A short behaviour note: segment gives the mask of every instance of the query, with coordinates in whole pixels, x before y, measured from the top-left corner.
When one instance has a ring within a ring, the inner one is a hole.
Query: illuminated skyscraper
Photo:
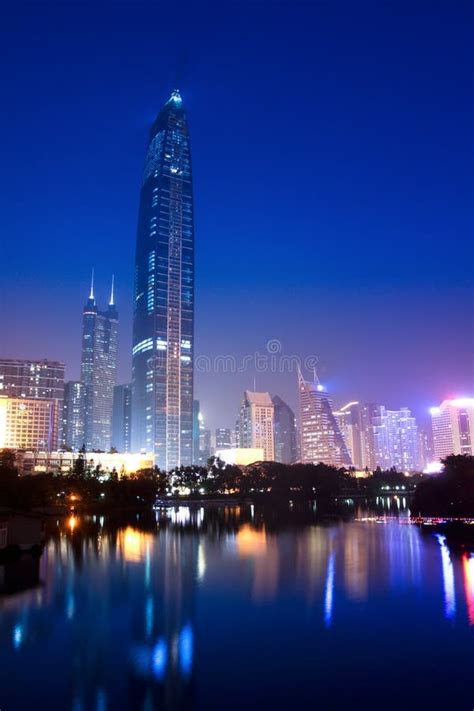
[[[363,466],[362,448],[361,425],[361,416],[360,407],[358,402],[351,402],[341,407],[334,415],[338,423],[354,467],[361,469]]]
[[[194,247],[192,172],[187,120],[179,92],[173,91],[170,98],[160,111],[151,129],[145,162],[141,191],[137,232],[132,363],[132,447],[134,451],[145,450],[154,454],[156,464],[167,471],[181,464],[188,465],[192,463],[193,413]]]
[[[105,312],[97,309],[94,293],[94,286],[92,278],[90,294],[83,311],[83,328],[81,374],[81,381],[84,387],[84,443],[87,451],[101,450],[107,451],[111,448],[113,397],[113,391],[116,381],[118,315],[114,302],[114,287],[113,280],[108,308]]]
[[[326,390],[315,378],[314,382],[306,382],[299,371],[300,420],[301,432],[301,462],[317,464],[321,462],[338,467],[345,466],[351,466],[352,462],[338,424],[332,410],[332,402]]]
[[[287,464],[294,464],[297,460],[296,425],[294,411],[278,396],[276,395],[271,398],[274,406],[274,435],[275,461]]]
[[[53,438],[55,430],[55,401],[43,399],[5,397],[0,395],[0,449],[6,448],[30,450],[51,451],[53,447]]]
[[[231,430],[228,428],[217,428],[215,431],[215,440],[216,450],[226,450],[231,448]]]
[[[112,445],[118,452],[127,453],[131,452],[131,384],[115,385],[113,397],[112,443]]]
[[[264,452],[264,457],[266,461],[274,461],[275,457],[274,444],[274,406],[269,393],[262,393],[245,391],[241,406],[240,417],[240,446],[244,448],[261,448]]]
[[[431,415],[433,442],[433,453],[436,461],[452,454],[463,454],[474,455],[474,398],[459,398],[457,399],[443,401],[440,406],[431,408]]]
[[[61,448],[77,451],[81,449],[85,443],[84,440],[84,387],[82,383],[77,381],[70,381],[65,384],[64,393],[63,413],[61,435]]]
[[[416,421],[407,407],[399,410],[387,410],[384,406],[380,406],[378,412],[373,420],[373,424],[375,447],[375,460],[377,466],[387,469],[393,467],[400,471],[411,471],[416,470],[419,462],[418,447],[418,433]]]

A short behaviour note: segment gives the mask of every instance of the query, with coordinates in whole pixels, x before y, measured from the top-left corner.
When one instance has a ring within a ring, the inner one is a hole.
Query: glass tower
[[[98,310],[94,296],[93,281],[89,297],[83,311],[83,323],[81,379],[84,389],[84,444],[87,451],[109,451],[111,446],[112,426],[113,392],[116,381],[118,315],[114,302],[114,288],[112,280],[112,288],[108,308],[104,311]]]
[[[158,115],[151,129],[146,156],[140,198],[136,250],[132,368],[132,450],[152,452],[157,466],[166,470],[192,463],[193,413],[194,254],[193,198],[190,148],[187,121],[179,92],[175,90]]]

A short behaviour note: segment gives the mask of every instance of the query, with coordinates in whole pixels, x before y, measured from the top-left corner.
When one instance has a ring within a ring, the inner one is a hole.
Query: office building
[[[357,469],[361,469],[365,466],[363,462],[362,449],[361,415],[359,403],[354,401],[346,404],[337,411],[334,412],[334,416],[338,424],[353,465]]]
[[[61,433],[61,449],[77,451],[81,449],[85,444],[84,433],[84,387],[82,383],[78,381],[70,381],[65,384],[64,392],[63,413]]]
[[[187,120],[180,93],[175,90],[158,115],[151,129],[145,161],[140,198],[136,248],[132,362],[132,450],[151,452],[160,469],[170,470],[180,465],[191,465],[193,457],[194,260],[194,230],[191,158]]]
[[[434,460],[438,461],[452,454],[463,454],[474,455],[474,398],[465,397],[449,400],[444,400],[440,406],[431,408],[431,416],[433,451]]]
[[[0,396],[0,449],[24,449],[50,451],[55,434],[57,401],[22,397],[10,397]]]
[[[293,410],[277,395],[272,397],[274,409],[274,437],[275,461],[287,464],[294,464],[297,460],[297,440],[295,416]]]
[[[94,294],[94,285],[92,276],[90,294],[83,311],[82,358],[81,367],[81,381],[84,387],[84,438],[85,446],[88,451],[109,451],[112,444],[112,420],[114,387],[116,383],[118,315],[114,300],[114,285],[113,280],[108,308],[103,311],[98,310]]]
[[[223,450],[230,449],[232,445],[231,442],[231,430],[228,428],[217,428],[215,431],[215,446],[216,450]]]
[[[15,398],[21,398],[45,400],[53,402],[53,426],[50,443],[52,448],[57,449],[59,443],[62,415],[62,409],[64,393],[64,378],[65,366],[61,362],[46,360],[35,360],[9,359],[1,358],[0,363],[0,395]]]
[[[263,449],[264,453],[264,459],[267,461],[274,461],[275,457],[274,448],[274,406],[269,393],[265,393],[245,391],[241,406],[240,415],[240,447],[245,448],[250,448]]]
[[[113,403],[112,436],[112,447],[118,451],[116,452],[127,453],[131,452],[131,415],[132,411],[131,402],[131,385],[128,384],[114,386]]]
[[[301,456],[301,462],[314,464],[323,463],[338,467],[351,466],[352,462],[337,421],[333,413],[331,400],[323,385],[315,378],[313,382],[305,381],[300,371],[298,377],[299,385]]]

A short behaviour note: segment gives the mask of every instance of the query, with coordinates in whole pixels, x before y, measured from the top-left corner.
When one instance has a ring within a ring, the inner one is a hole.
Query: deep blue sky
[[[20,3],[2,8],[0,72],[2,109],[0,113],[1,168],[0,355],[64,359],[70,379],[79,375],[82,308],[91,267],[95,265],[98,297],[104,303],[112,271],[116,274],[118,306],[121,314],[120,381],[129,379],[134,245],[140,181],[149,126],[173,85],[177,68],[187,53],[189,64],[179,84],[189,115],[192,144],[196,215],[196,337],[197,355],[265,353],[268,339],[280,339],[284,354],[319,355],[321,380],[327,383],[338,405],[348,398],[412,406],[418,414],[447,395],[474,394],[473,247],[473,22],[471,2],[375,1],[273,2],[273,1],[181,5],[175,11],[161,3]],[[235,419],[242,388],[254,386],[252,369],[241,375],[197,373],[196,390],[210,425],[230,425]],[[257,388],[277,392],[295,406],[297,398],[295,375],[258,374]]]

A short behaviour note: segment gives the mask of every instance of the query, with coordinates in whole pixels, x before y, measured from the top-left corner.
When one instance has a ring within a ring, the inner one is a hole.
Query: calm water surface
[[[189,508],[185,506],[115,522],[101,517],[77,518],[53,523],[51,535],[39,561],[27,556],[0,569],[0,711],[23,709],[284,709],[473,709],[474,705],[474,557],[466,547],[400,520],[382,523],[352,520],[321,523],[311,511],[267,514],[255,507]]]

